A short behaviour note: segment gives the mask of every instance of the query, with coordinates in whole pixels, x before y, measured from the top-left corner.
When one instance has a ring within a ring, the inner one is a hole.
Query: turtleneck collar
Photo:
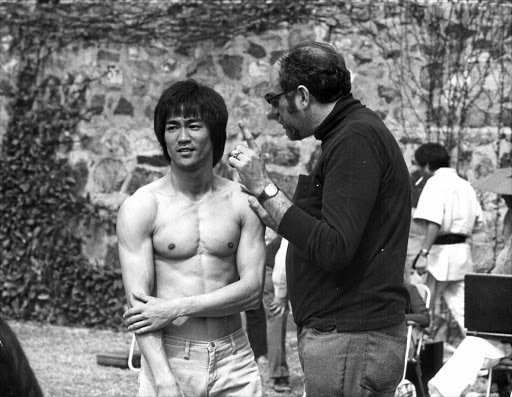
[[[338,100],[334,108],[322,123],[318,127],[314,133],[314,137],[319,140],[325,142],[335,131],[334,127],[342,121],[348,114],[357,109],[364,107],[359,100],[353,98],[353,94],[349,93]]]

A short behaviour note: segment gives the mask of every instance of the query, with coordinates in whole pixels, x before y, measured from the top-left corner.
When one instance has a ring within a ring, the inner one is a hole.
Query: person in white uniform
[[[455,169],[450,168],[450,157],[446,149],[438,143],[427,143],[420,146],[415,153],[415,159],[421,173],[429,178],[422,191],[413,218],[415,222],[421,223],[425,230],[425,234],[421,242],[421,247],[414,264],[416,271],[420,274],[427,273],[425,284],[431,289],[431,297],[430,308],[434,313],[436,301],[443,296],[450,311],[460,328],[463,335],[465,335],[464,320],[464,275],[473,271],[473,265],[470,247],[468,241],[473,231],[483,226],[483,215],[475,191],[469,182],[459,177]]]

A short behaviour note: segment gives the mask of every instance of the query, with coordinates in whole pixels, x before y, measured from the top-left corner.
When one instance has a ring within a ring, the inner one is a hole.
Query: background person
[[[264,305],[260,303],[260,306],[253,310],[249,310],[245,311],[246,323],[246,330],[250,345],[255,357],[256,362],[261,366],[267,363],[267,332],[266,315]]]
[[[289,381],[289,370],[286,355],[286,335],[288,315],[289,311],[285,276],[285,256],[288,242],[271,229],[267,227],[265,239],[266,243],[265,280],[261,310],[264,316],[262,320],[258,309],[246,312],[247,318],[247,333],[257,361],[260,365],[267,364],[268,372],[274,391],[279,392],[291,392]],[[265,356],[261,355],[264,350]]]
[[[125,201],[119,210],[117,228],[123,279],[130,309],[124,314],[129,330],[134,332],[143,356],[139,381],[141,396],[217,396],[258,396],[262,394],[260,374],[242,324],[240,312],[257,307],[260,303],[263,286],[265,250],[263,225],[248,204],[246,194],[241,191],[239,184],[213,174],[212,168],[221,158],[226,138],[227,110],[223,98],[212,89],[193,80],[176,82],[163,92],[155,109],[154,130],[165,156],[171,163],[169,174],[141,188]]]
[[[287,248],[287,241],[278,235],[270,229],[268,229],[270,234],[274,235],[274,241],[278,241],[277,250],[274,254],[274,261],[273,266],[267,265],[266,269],[265,286],[263,296],[263,302],[267,317],[268,362],[269,378],[273,380],[273,389],[278,392],[287,392],[291,391],[289,380],[289,370],[286,355],[286,341],[288,314],[289,310],[286,284],[283,280],[286,276],[283,272],[285,269],[285,256]]]
[[[418,204],[413,216],[414,221],[420,223],[425,231],[415,265],[415,269],[420,274],[428,273],[425,282],[431,293],[430,311],[434,314],[437,301],[442,296],[459,326],[461,333],[465,336],[464,319],[464,275],[473,271],[473,265],[470,247],[468,240],[471,236],[472,232],[482,226],[483,222],[482,211],[473,188],[469,182],[459,177],[455,169],[450,168],[450,156],[444,147],[437,143],[427,143],[418,147],[415,153],[415,160],[422,174],[429,178],[424,187],[419,198]]]
[[[392,397],[402,377],[406,344],[405,308],[407,291],[403,285],[404,268],[410,219],[410,177],[398,144],[381,119],[352,96],[350,74],[341,55],[329,44],[315,43],[301,43],[279,58],[271,69],[269,91],[265,98],[272,105],[272,111],[290,139],[299,140],[313,136],[322,142],[322,153],[313,171],[308,175],[300,175],[292,203],[270,178],[260,156],[260,151],[247,127],[242,122],[240,126],[249,147],[240,144],[228,162],[238,170],[241,182],[254,197],[250,198],[251,205],[267,225],[289,241],[286,264],[288,294],[298,331],[299,355],[304,372],[307,397],[338,395],[354,397],[375,394]]]

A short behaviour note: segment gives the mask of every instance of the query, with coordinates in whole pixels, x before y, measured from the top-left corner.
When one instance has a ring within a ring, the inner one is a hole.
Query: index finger
[[[259,150],[254,138],[249,130],[245,125],[244,121],[240,121],[239,120],[238,125],[241,130],[246,141],[248,145],[248,147],[258,152]]]
[[[133,316],[139,313],[140,313],[140,309],[137,307],[133,307],[124,312],[123,317],[125,318],[129,318],[127,317]]]

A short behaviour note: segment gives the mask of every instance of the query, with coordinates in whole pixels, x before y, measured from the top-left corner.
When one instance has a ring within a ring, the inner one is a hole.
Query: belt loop
[[[234,338],[232,334],[231,333],[230,337],[232,352],[233,355],[237,354],[237,346]]]
[[[185,341],[185,354],[183,358],[187,360],[191,359],[190,358],[190,341],[186,340],[188,341]]]

